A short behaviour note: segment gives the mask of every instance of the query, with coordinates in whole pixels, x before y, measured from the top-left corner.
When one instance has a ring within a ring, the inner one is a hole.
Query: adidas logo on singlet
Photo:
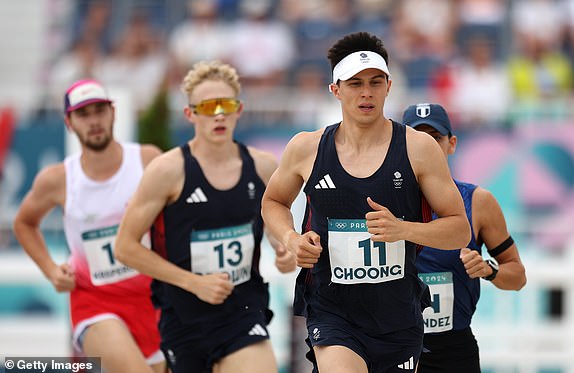
[[[398,365],[398,368],[408,370],[412,370],[415,368],[414,359],[412,355],[409,360],[403,363]]]
[[[186,200],[187,203],[197,203],[208,202],[208,200],[201,188],[197,187]]]
[[[336,189],[336,187],[331,178],[329,174],[325,174],[323,178],[319,180],[319,183],[315,185],[315,189]]]
[[[267,331],[259,324],[255,324],[249,332],[248,334],[250,335],[254,335],[267,336]]]

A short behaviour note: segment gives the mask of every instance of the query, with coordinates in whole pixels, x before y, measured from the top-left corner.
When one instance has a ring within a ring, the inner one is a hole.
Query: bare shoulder
[[[415,154],[424,157],[424,153],[429,149],[440,149],[438,145],[434,139],[428,134],[424,132],[416,130],[410,127],[406,126],[406,139],[409,150],[414,150]]]
[[[154,199],[158,199],[162,201],[171,201],[175,200],[182,190],[185,178],[184,162],[182,153],[179,148],[174,148],[153,158],[144,171],[138,190],[139,195],[145,196],[146,200],[150,201]]]
[[[66,186],[66,175],[64,163],[58,163],[46,167],[39,172],[35,178],[30,194],[52,201],[57,204],[63,205],[65,200]]]
[[[151,159],[147,168],[146,169],[146,174],[151,174],[155,177],[161,178],[164,177],[171,177],[182,176],[184,171],[183,160],[183,156],[181,150],[177,147],[167,151],[167,152],[156,155],[153,159]]]
[[[489,191],[479,186],[473,194],[472,201],[472,206],[473,222],[476,234],[482,238],[487,246],[491,248],[495,245],[497,245],[509,236],[505,217],[501,207],[494,195]]]
[[[254,161],[256,170],[259,176],[267,183],[272,174],[277,167],[277,157],[273,153],[252,147],[248,145],[248,150]]]
[[[300,150],[309,146],[313,146],[318,147],[319,142],[326,128],[322,128],[314,131],[304,131],[300,132],[293,136],[291,140],[289,141],[288,146],[292,146],[298,148],[297,150]]]
[[[304,131],[305,132],[300,132],[293,136],[286,146],[284,153],[291,160],[296,162],[305,160],[310,157],[314,158],[317,152],[320,140],[323,134],[325,129],[323,128],[318,130],[310,132]]]
[[[162,154],[162,152],[160,148],[152,144],[143,144],[140,146],[141,156],[144,167],[148,165],[151,161],[153,159],[161,154]]]
[[[446,164],[446,160],[438,143],[427,133],[419,131],[407,126],[406,129],[406,137],[408,157],[414,169],[417,174],[425,168],[424,164],[433,165],[439,162]]]
[[[46,167],[40,171],[36,177],[34,184],[44,189],[48,189],[50,190],[57,189],[61,187],[65,188],[65,175],[66,177],[65,167],[63,163],[58,163]]]
[[[482,187],[478,186],[474,192],[472,197],[473,209],[473,214],[479,214],[482,216],[487,216],[501,213],[501,208],[497,200],[493,194],[488,190]]]
[[[301,132],[292,137],[286,146],[282,154],[278,172],[282,174],[291,175],[298,175],[302,180],[306,181],[311,173],[316,158],[321,137],[324,132],[324,129],[320,129],[312,132]]]

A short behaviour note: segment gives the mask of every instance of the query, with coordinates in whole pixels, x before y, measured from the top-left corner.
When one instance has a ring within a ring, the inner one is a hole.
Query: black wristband
[[[514,241],[510,235],[508,238],[499,245],[491,250],[488,250],[490,256],[495,257],[505,251],[513,244],[514,244]]]

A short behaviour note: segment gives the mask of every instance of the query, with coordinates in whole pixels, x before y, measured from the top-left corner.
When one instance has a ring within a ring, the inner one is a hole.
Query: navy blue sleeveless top
[[[421,192],[407,155],[405,126],[392,121],[392,138],[385,158],[381,166],[369,177],[359,179],[346,172],[339,160],[335,145],[335,134],[340,124],[328,126],[322,135],[311,175],[304,188],[307,202],[302,231],[314,231],[320,235],[323,250],[317,264],[311,269],[302,269],[297,277],[294,306],[295,314],[307,316],[322,312],[339,315],[360,330],[374,337],[397,330],[422,325],[421,298],[425,286],[418,278],[415,265],[416,247],[414,243],[401,241],[403,246],[396,255],[401,258],[398,262],[389,257],[389,243],[375,243],[369,239],[370,235],[357,237],[357,231],[363,235],[367,228],[361,225],[367,212],[372,211],[367,202],[367,196],[386,207],[397,217],[407,221],[422,222]],[[345,264],[346,259],[335,259],[341,252],[353,258]]]
[[[262,196],[266,186],[257,173],[253,159],[244,145],[237,143],[242,161],[242,172],[239,182],[229,190],[220,190],[213,188],[206,178],[196,158],[192,156],[188,143],[180,147],[184,157],[185,179],[182,193],[175,202],[165,207],[152,226],[152,249],[165,259],[184,269],[198,273],[228,272],[236,286],[231,294],[222,305],[211,305],[201,300],[195,295],[175,286],[155,280],[152,287],[155,304],[167,311],[161,315],[174,315],[181,323],[194,326],[199,329],[212,327],[214,322],[221,321],[229,322],[240,316],[238,310],[253,309],[266,310],[268,305],[268,290],[259,272],[260,246],[263,234],[263,221],[260,213]]]
[[[464,329],[469,327],[480,295],[480,279],[471,279],[467,274],[460,258],[460,250],[441,250],[424,246],[418,257],[416,264],[421,277],[431,288],[432,310],[425,311],[425,324],[427,333],[433,333],[440,332],[442,326],[443,331]],[[481,253],[482,243],[477,242],[472,225],[472,195],[478,186],[454,180],[461,194],[465,207],[466,213],[471,229],[471,241],[465,246]],[[434,286],[442,287],[443,290],[433,291]],[[450,306],[452,302],[448,297],[454,297],[454,304]],[[433,220],[437,215],[433,213]],[[450,291],[450,284],[452,284],[452,291]]]

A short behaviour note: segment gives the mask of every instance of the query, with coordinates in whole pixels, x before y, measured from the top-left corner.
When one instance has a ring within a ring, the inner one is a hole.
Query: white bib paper
[[[191,235],[190,249],[191,251],[191,271],[198,274],[223,273],[228,273],[231,281],[235,286],[250,280],[251,272],[251,267],[254,251],[254,238],[252,228],[252,223],[242,225],[210,230],[193,231]]]
[[[133,277],[139,274],[138,272],[115,259],[113,255],[114,246],[118,228],[118,225],[84,232],[81,235],[90,273],[92,283],[97,286],[113,283]],[[150,246],[150,238],[148,233],[142,238],[142,244],[149,248]]]
[[[405,241],[400,241],[389,243],[372,241],[367,230],[366,219],[328,219],[328,228],[329,250],[331,269],[331,282],[343,284],[378,283],[400,279],[404,277],[405,250]]]
[[[423,282],[429,286],[431,297],[432,306],[423,310],[424,328],[424,333],[434,333],[452,330],[453,324],[454,290],[452,276],[452,272],[439,272],[435,273],[422,273],[418,276]]]

